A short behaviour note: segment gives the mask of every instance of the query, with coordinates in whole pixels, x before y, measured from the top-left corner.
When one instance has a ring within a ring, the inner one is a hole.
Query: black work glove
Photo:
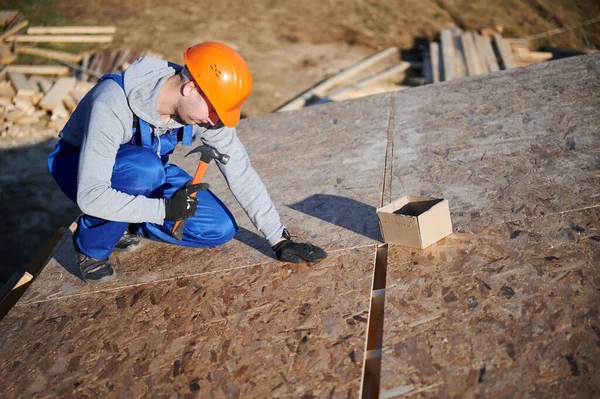
[[[165,199],[165,220],[182,220],[192,216],[195,214],[197,208],[198,202],[197,198],[191,196],[191,194],[201,190],[205,190],[209,188],[209,184],[206,183],[192,184],[190,179],[183,187],[178,190],[169,198]]]
[[[311,244],[301,243],[297,243],[292,240],[286,229],[285,228],[282,237],[286,239],[276,244],[271,248],[275,251],[278,260],[287,262],[298,263],[302,260],[310,262],[317,262],[322,259],[326,258],[327,254],[324,250]]]

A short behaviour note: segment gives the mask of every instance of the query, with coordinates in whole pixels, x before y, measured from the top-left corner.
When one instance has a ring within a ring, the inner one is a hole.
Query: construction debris
[[[364,76],[358,81],[352,82],[365,74],[365,70],[385,59],[399,54],[399,48],[392,47],[378,53],[332,76],[275,110],[282,111],[298,109],[306,106],[361,97],[374,94],[405,89],[414,86],[451,80],[469,76],[474,76],[502,70],[525,66],[553,59],[553,53],[547,52],[531,51],[529,39],[502,38],[503,26],[497,26],[493,28],[484,28],[477,32],[465,32],[455,27],[446,29],[440,32],[439,41],[431,41],[421,53],[422,60],[401,60],[396,64],[382,71]]]
[[[30,27],[23,33],[29,22],[17,11],[0,11],[0,40],[0,64],[5,66],[0,71],[0,113],[1,121],[0,137],[11,136],[21,125],[40,124],[57,131],[62,128],[78,104],[101,76],[107,73],[123,71],[136,59],[142,55],[161,56],[150,52],[143,53],[130,49],[109,49],[101,50],[91,49],[82,53],[76,53],[19,45],[23,42],[34,43],[39,41],[70,43],[75,42],[98,43],[106,43],[111,41],[116,30],[115,26],[98,26]],[[43,63],[54,63],[51,65],[14,65],[21,54],[35,57]]]
[[[423,53],[424,66],[423,70],[426,83],[437,83],[443,81],[448,81],[467,76],[474,76],[551,60],[553,58],[552,53],[531,51],[529,40],[504,38],[497,30],[486,28],[478,32],[464,32],[457,28],[444,29],[440,34],[440,42],[432,41]]]

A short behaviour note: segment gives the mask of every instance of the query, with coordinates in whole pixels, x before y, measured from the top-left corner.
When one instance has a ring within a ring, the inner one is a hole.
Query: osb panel
[[[255,397],[300,397],[305,394],[320,397],[355,397],[359,387],[370,292],[373,246],[357,250],[339,251],[317,265],[286,265],[276,262],[194,277],[183,277],[140,286],[73,296],[31,304],[14,309],[0,324],[1,341],[0,389],[6,397],[168,397],[174,393],[182,397],[250,398]]]
[[[354,101],[309,107],[298,111],[278,113],[242,120],[237,128],[237,132],[249,155],[253,166],[263,180],[284,223],[292,233],[302,238],[310,239],[330,249],[341,249],[357,246],[372,245],[378,238],[378,224],[375,209],[380,206],[385,162],[391,99],[388,94]],[[229,191],[216,166],[211,165],[205,180],[211,184],[211,188],[231,210],[239,224],[246,229],[256,232],[247,217]],[[192,173],[197,165],[197,157],[184,157],[188,147],[181,147],[171,156],[171,161]]]
[[[577,57],[504,72],[424,87],[418,91],[399,92],[396,96],[392,199],[407,195],[428,195],[449,199],[455,229],[460,231],[485,227],[492,223],[571,210],[597,204],[600,135],[597,126],[600,119],[600,53],[588,56]]]
[[[600,369],[600,278],[597,271],[600,260],[600,207],[587,210],[534,218],[492,226],[478,233],[456,233],[432,247],[421,251],[412,251],[394,246],[390,247],[386,294],[382,370],[382,397],[396,397],[408,392],[413,397],[449,398],[478,397],[508,398],[523,397],[599,397],[600,381],[597,377]]]
[[[298,242],[312,242],[328,251],[373,245],[380,239],[378,221],[375,211],[381,201],[390,98],[386,95],[363,100],[359,103],[346,103],[323,107],[314,107],[292,114],[287,113],[243,120],[238,129],[238,134],[244,142],[254,166],[265,183],[283,222]],[[177,277],[219,272],[234,267],[270,262],[274,259],[274,254],[262,234],[255,229],[228,189],[216,166],[211,164],[205,180],[211,184],[211,188],[229,207],[241,228],[234,240],[220,247],[211,249],[195,249],[156,243],[145,240],[139,249],[129,254],[113,254],[112,258],[117,264],[117,277],[100,287],[87,284],[80,280],[70,234],[65,236],[39,278],[28,291],[21,304],[69,295],[114,289]],[[183,157],[191,148],[180,146],[170,160],[193,174],[199,160],[197,156]],[[367,120],[364,113],[365,108],[372,109]]]

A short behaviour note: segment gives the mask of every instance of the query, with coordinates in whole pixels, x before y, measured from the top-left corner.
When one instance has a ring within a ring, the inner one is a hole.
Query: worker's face
[[[184,124],[208,124],[212,126],[216,125],[220,120],[213,106],[194,81],[188,81],[183,88],[183,100],[180,105],[178,112],[179,117]]]

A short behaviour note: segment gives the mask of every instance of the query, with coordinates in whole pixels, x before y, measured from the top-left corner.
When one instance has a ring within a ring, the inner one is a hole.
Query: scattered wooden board
[[[476,45],[477,49],[482,56],[488,71],[491,72],[495,72],[500,70],[497,59],[491,44],[491,40],[489,36],[476,35]]]
[[[62,76],[70,74],[70,68],[65,66],[51,66],[17,65],[10,65],[8,69],[12,72],[16,72],[25,74],[48,75],[55,75]]]
[[[75,63],[79,63],[82,59],[83,56],[80,54],[75,54],[63,51],[51,50],[33,47],[25,47],[19,46],[16,50],[17,54],[26,54],[46,58],[50,59],[66,61]]]
[[[509,45],[504,40],[500,34],[495,34],[494,39],[496,46],[504,67],[504,69],[508,69],[516,67],[512,56],[512,52]]]
[[[460,31],[456,28],[452,28],[451,31],[453,31],[453,35],[452,39],[455,50],[454,63],[455,61],[455,73],[457,78],[468,76],[467,69],[465,62],[465,58],[464,51],[460,37]]]
[[[19,35],[13,36],[6,37],[5,41],[16,42],[48,42],[71,43],[110,43],[113,39],[113,35]]]
[[[14,10],[10,10],[12,11],[4,11],[0,12],[0,26],[3,27],[7,26],[7,25],[18,14],[18,11]]]
[[[9,36],[10,37],[15,34],[28,25],[28,21],[26,20],[19,23],[18,23],[14,26],[9,28],[5,31],[0,34],[0,41],[6,40]]]
[[[40,102],[38,105],[42,108],[48,110],[53,111],[55,108],[62,107],[62,102],[65,96],[72,90],[76,83],[76,79],[72,77],[66,78],[59,78],[49,91]]]
[[[448,81],[452,80],[456,78],[454,55],[455,51],[453,35],[451,30],[446,29],[441,32],[442,61],[443,67],[443,80]]]
[[[441,64],[440,63],[440,45],[436,42],[431,42],[429,47],[431,63],[432,73],[432,83],[436,83],[440,82],[442,72],[440,69]]]
[[[332,88],[345,82],[346,82],[369,67],[382,60],[398,53],[398,48],[394,47],[389,48],[371,56],[364,60],[344,70],[302,94],[275,111],[284,111],[302,108],[312,97],[321,97]]]
[[[7,46],[0,44],[0,64],[5,64],[3,65],[9,64],[15,61],[17,56],[13,54]]]
[[[10,71],[8,72],[8,76],[15,90],[16,95],[24,97],[27,96],[32,96],[35,94],[35,90],[31,86],[26,78],[22,73]]]
[[[62,26],[58,27],[38,26],[36,27],[28,27],[27,33],[31,35],[59,34],[93,34],[97,35],[102,34],[112,34],[116,33],[116,26]]]

